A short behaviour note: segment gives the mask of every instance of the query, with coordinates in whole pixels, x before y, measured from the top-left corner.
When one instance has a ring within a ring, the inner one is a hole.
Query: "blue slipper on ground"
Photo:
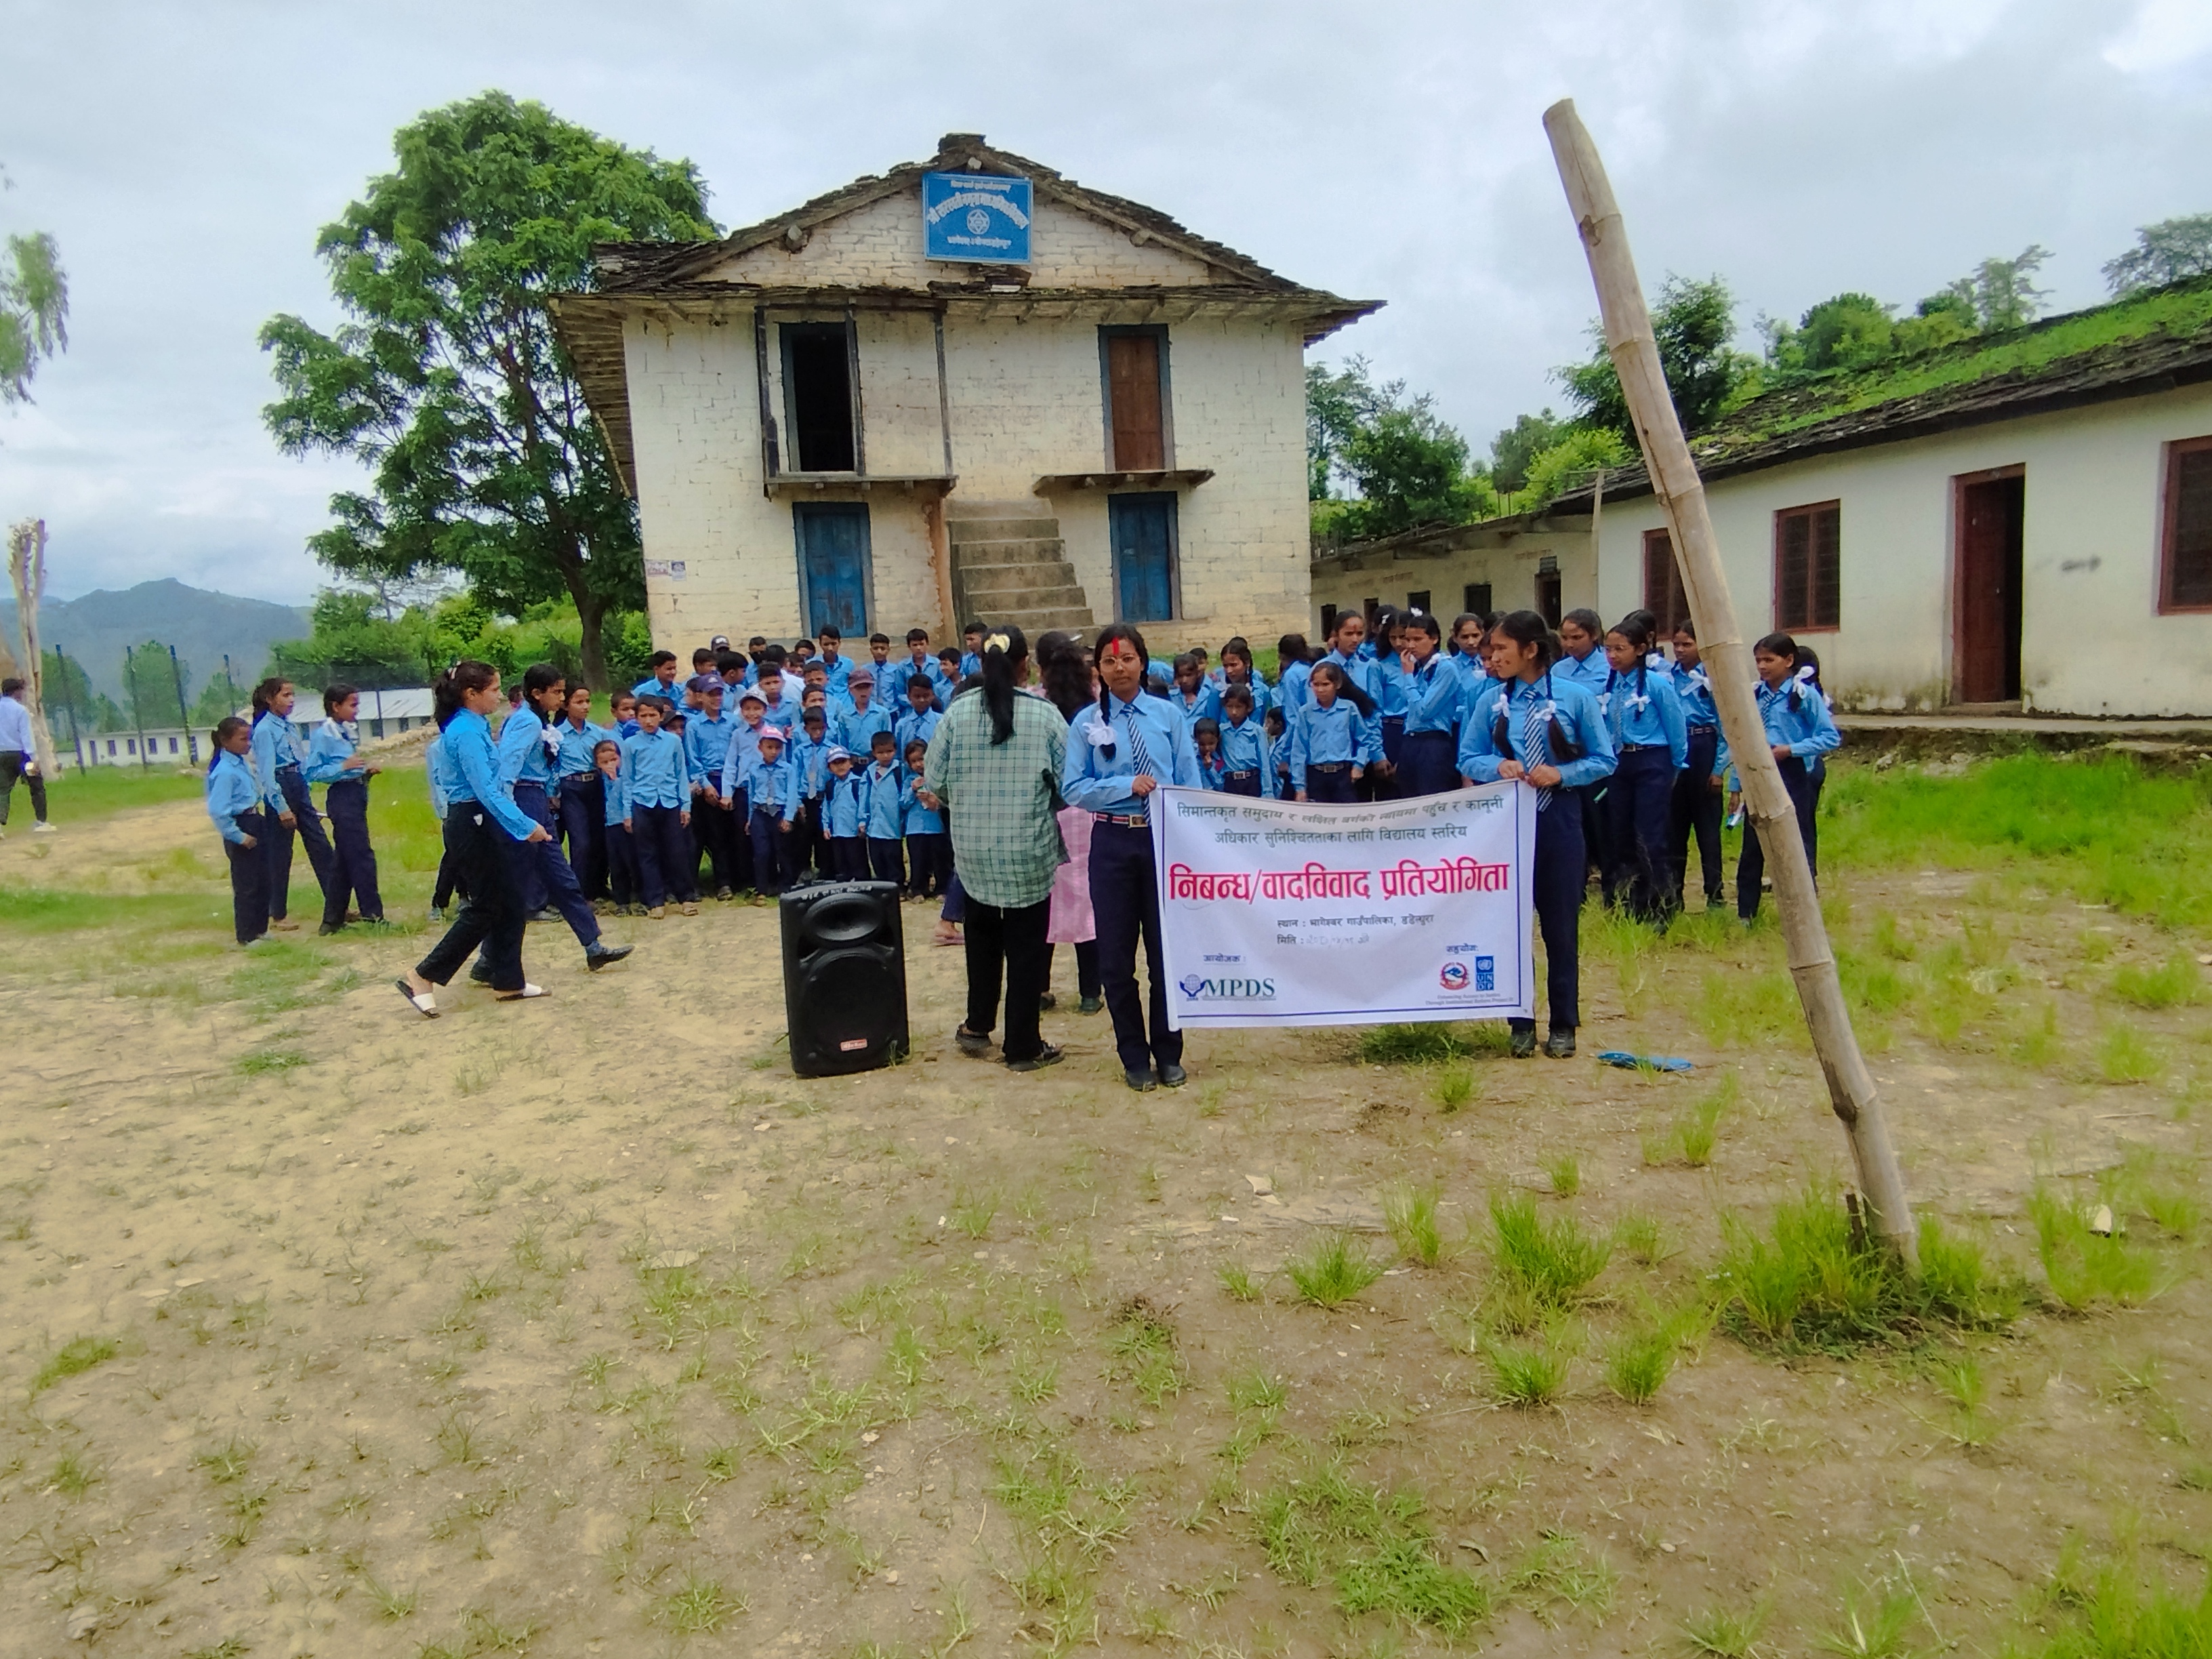
[[[1621,1069],[1647,1068],[1664,1073],[1681,1073],[1693,1069],[1692,1063],[1682,1058],[1662,1056],[1642,1056],[1622,1051],[1602,1051],[1596,1057],[1601,1062]]]

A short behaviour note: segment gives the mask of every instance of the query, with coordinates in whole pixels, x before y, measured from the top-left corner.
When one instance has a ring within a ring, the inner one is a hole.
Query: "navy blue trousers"
[[[904,886],[903,844],[898,838],[869,836],[866,842],[867,860],[874,879]]]
[[[417,965],[417,973],[436,985],[446,985],[480,946],[491,987],[499,991],[518,991],[525,985],[521,951],[526,915],[516,879],[516,863],[507,850],[515,843],[487,810],[473,799],[454,803],[444,823],[444,843],[466,896],[462,908],[445,934]]]
[[[1169,1028],[1155,858],[1150,830],[1100,821],[1095,823],[1087,867],[1097,929],[1100,977],[1115,1035],[1117,1054],[1125,1071],[1147,1071],[1155,1061],[1162,1066],[1182,1062],[1183,1035]],[[1140,938],[1145,950],[1149,991],[1148,1006],[1139,1000],[1135,977],[1137,949]]]
[[[1668,749],[1654,746],[1621,753],[1607,783],[1607,807],[1609,817],[1607,842],[1612,861],[1605,873],[1604,888],[1607,902],[1624,905],[1632,915],[1644,921],[1663,921],[1680,907],[1674,887],[1670,840],[1675,773]]]
[[[630,830],[619,823],[603,826],[603,845],[611,896],[617,905],[627,906],[635,902],[640,889],[635,844]]]
[[[828,838],[832,876],[838,880],[865,880],[869,878],[868,843],[865,838],[858,836],[835,836]]]
[[[1224,775],[1222,792],[1231,795],[1255,799],[1262,797],[1261,774],[1258,769],[1228,772]]]
[[[1355,799],[1355,784],[1351,776],[1351,764],[1346,763],[1308,763],[1305,792],[1310,802],[1333,804],[1352,804]]]
[[[599,900],[608,896],[609,874],[605,844],[605,790],[603,776],[597,771],[566,775],[560,780],[559,832],[569,863],[587,900]]]
[[[1824,776],[1805,761],[1794,757],[1778,765],[1793,805],[1812,872],[1817,881],[1818,862],[1816,813]],[[1739,919],[1751,921],[1759,909],[1765,870],[1763,850],[1755,825],[1747,813],[1737,877]]]
[[[756,891],[768,896],[777,896],[793,882],[794,872],[793,861],[797,827],[787,831],[782,828],[781,808],[764,805],[753,809],[750,817],[750,843]]]
[[[550,903],[571,928],[580,943],[587,948],[599,940],[599,922],[573,869],[554,839],[533,843],[508,841],[526,917]],[[535,783],[518,782],[514,787],[515,805],[550,835],[555,828],[554,816],[545,788]]]
[[[244,833],[255,838],[257,845],[250,849],[224,837],[222,843],[228,860],[233,898],[235,939],[241,945],[250,944],[266,933],[269,919],[268,862],[262,840],[266,832],[268,816],[257,811],[238,813],[236,823]]]
[[[300,768],[295,765],[279,766],[275,775],[283,800],[296,819],[296,827],[286,827],[276,814],[266,814],[265,832],[259,840],[269,869],[269,909],[272,920],[283,921],[287,916],[295,837],[305,847],[319,889],[328,890],[333,852]]]
[[[1538,813],[1531,880],[1533,904],[1547,955],[1547,1016],[1552,1031],[1572,1031],[1578,1024],[1578,918],[1586,885],[1587,849],[1583,824],[1583,805],[1578,792],[1563,788],[1554,791],[1548,806]],[[1509,1023],[1516,1030],[1533,1030],[1534,1021],[1515,1018]]]
[[[1449,732],[1425,732],[1406,735],[1401,744],[1398,763],[1400,796],[1409,799],[1450,793],[1460,787],[1461,780],[1457,767],[1457,741]]]
[[[695,902],[698,895],[696,884],[696,854],[679,815],[682,809],[674,806],[634,805],[631,811],[634,848],[638,863],[641,901],[650,908],[661,908],[672,896],[678,902]]]
[[[1713,768],[1717,751],[1717,729],[1692,727],[1688,737],[1688,761],[1685,770],[1675,778],[1670,827],[1670,852],[1673,884],[1678,896],[1686,892],[1689,846],[1693,832],[1698,842],[1705,895],[1709,905],[1720,902],[1723,887],[1723,793],[1712,786]]]
[[[909,834],[906,838],[909,870],[909,896],[917,898],[946,896],[951,872],[951,856],[949,834],[943,831],[924,831]]]
[[[693,796],[690,834],[693,848],[690,866],[696,880],[702,857],[706,860],[710,879],[696,883],[704,890],[734,890],[738,876],[736,845],[746,834],[746,824],[735,806],[726,809],[712,803],[704,793]],[[705,779],[709,788],[720,793],[720,773],[710,771]]]
[[[1382,757],[1391,769],[1386,774],[1370,767],[1357,788],[1361,798],[1370,800],[1384,800],[1400,798],[1407,793],[1399,769],[1405,737],[1405,718],[1401,715],[1381,716]]]
[[[378,868],[368,828],[368,781],[343,779],[331,783],[326,793],[326,807],[335,842],[331,878],[325,884],[324,923],[331,927],[344,925],[350,902],[364,921],[383,921],[384,912],[378,880]]]

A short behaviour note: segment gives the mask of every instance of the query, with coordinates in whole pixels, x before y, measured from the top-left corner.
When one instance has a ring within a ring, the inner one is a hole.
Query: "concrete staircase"
[[[1056,517],[1042,516],[1034,503],[970,504],[956,502],[949,506],[947,525],[955,600],[960,623],[975,618],[988,623],[1010,622],[1020,626],[1032,641],[1047,629],[1087,631],[1095,625],[1089,601],[1066,557]]]

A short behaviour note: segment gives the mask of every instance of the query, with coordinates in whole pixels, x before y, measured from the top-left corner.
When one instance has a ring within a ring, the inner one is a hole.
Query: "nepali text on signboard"
[[[922,188],[926,257],[932,260],[1026,265],[1030,262],[1033,187],[1027,179],[993,175],[935,173],[923,175]]]
[[[1527,878],[1533,859],[1536,802],[1521,783],[1501,783],[1413,799],[1346,805],[1280,802],[1168,787],[1152,797],[1170,1023],[1177,1027],[1340,1024],[1530,1016],[1534,1009],[1533,911]]]

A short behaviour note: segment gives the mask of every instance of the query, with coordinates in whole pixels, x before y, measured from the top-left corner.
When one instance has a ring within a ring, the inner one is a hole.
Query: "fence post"
[[[150,769],[150,761],[144,729],[133,648],[126,645],[126,681],[132,707],[132,713],[142,769]]]
[[[185,730],[187,757],[191,763],[197,765],[197,740],[185,701],[180,665],[175,647],[172,645],[168,647],[180,721]]]

